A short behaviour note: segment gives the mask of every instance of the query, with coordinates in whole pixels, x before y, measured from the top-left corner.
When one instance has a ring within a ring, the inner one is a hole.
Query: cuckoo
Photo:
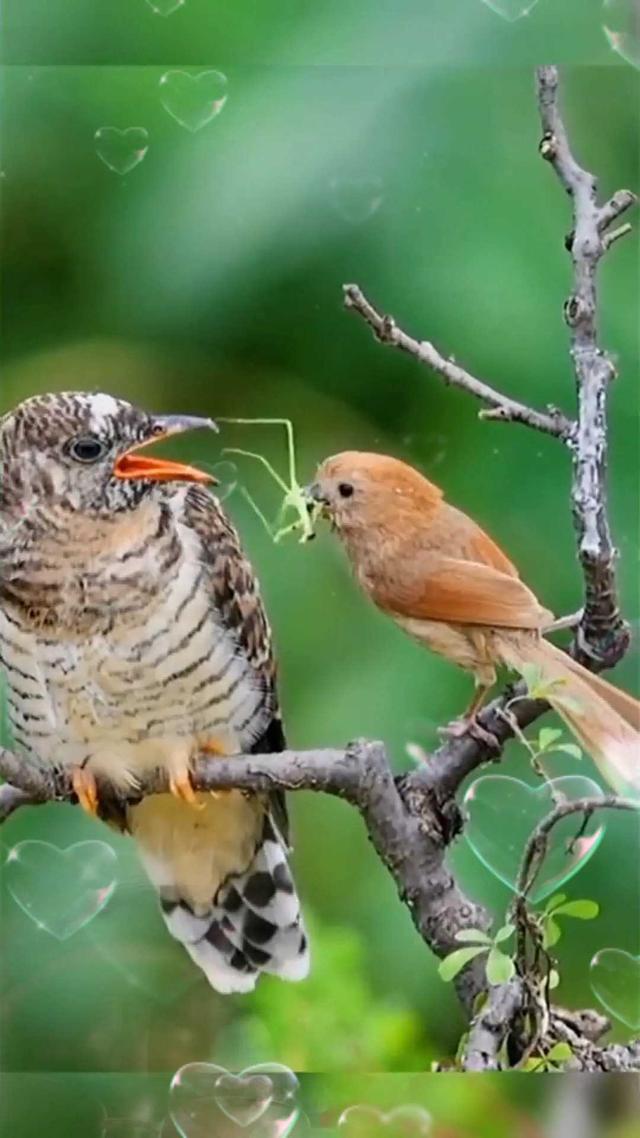
[[[137,844],[146,873],[157,890],[167,926],[219,992],[249,992],[262,972],[297,981],[308,973],[309,953],[298,899],[287,861],[287,814],[282,794],[248,795],[234,790],[214,795],[195,792],[190,773],[195,755],[276,752],[285,747],[270,630],[256,578],[232,524],[207,484],[215,480],[199,469],[146,452],[147,445],[189,429],[215,427],[211,420],[179,415],[151,415],[111,395],[74,392],[34,396],[0,419],[0,655],[15,749],[26,757],[68,772],[80,804],[95,814],[104,799],[128,801],[121,823]],[[136,793],[143,778],[158,768],[166,773],[171,793],[142,797]]]

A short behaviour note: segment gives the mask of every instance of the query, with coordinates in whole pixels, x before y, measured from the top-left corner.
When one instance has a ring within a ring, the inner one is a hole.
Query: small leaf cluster
[[[562,936],[562,930],[557,920],[559,916],[569,917],[581,920],[591,920],[596,918],[600,913],[599,905],[595,901],[588,899],[568,900],[565,894],[560,893],[551,897],[539,917],[543,939],[543,948],[547,950],[555,946]]]
[[[542,1056],[530,1056],[520,1069],[525,1072],[545,1072],[562,1070],[564,1064],[572,1058],[573,1053],[569,1044],[563,1040],[555,1044]]]
[[[582,710],[581,704],[564,691],[567,683],[564,678],[551,679],[545,678],[540,668],[536,665],[525,663],[518,669],[527,686],[529,697],[533,699],[548,700],[552,697],[556,703],[560,702],[569,709],[576,711]]]
[[[508,982],[515,973],[515,965],[513,959],[500,946],[505,944],[513,935],[516,926],[508,922],[500,928],[493,937],[480,929],[473,928],[460,930],[454,939],[468,945],[450,953],[440,962],[438,970],[441,978],[446,982],[453,980],[470,961],[482,954],[487,954],[486,975],[489,985],[494,986]]]
[[[575,743],[571,742],[559,742],[563,737],[563,733],[561,729],[546,727],[540,729],[536,743],[537,756],[547,753],[554,752],[562,752],[569,755],[573,758],[580,760],[582,756],[581,748]]]

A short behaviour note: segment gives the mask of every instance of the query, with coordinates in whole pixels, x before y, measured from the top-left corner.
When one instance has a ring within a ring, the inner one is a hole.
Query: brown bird
[[[74,392],[33,397],[0,420],[0,654],[15,747],[24,758],[68,770],[80,802],[94,814],[112,789],[133,799],[122,822],[137,842],[144,867],[156,888],[168,928],[220,992],[249,991],[262,971],[297,980],[307,974],[309,958],[299,903],[286,859],[287,821],[283,795],[195,794],[190,777],[192,761],[201,751],[220,755],[281,750],[285,744],[278,703],[270,629],[255,577],[228,516],[204,484],[215,480],[198,469],[141,451],[150,443],[193,428],[216,427],[210,420],[179,415],[154,416],[109,395]],[[158,767],[167,773],[172,793],[138,799],[138,784]]]
[[[463,730],[479,731],[475,717],[496,677],[496,668],[502,664],[520,673],[525,665],[533,665],[543,685],[546,697],[596,763],[607,781],[620,793],[640,795],[640,702],[589,671],[542,637],[554,618],[520,579],[517,570],[492,539],[473,520],[444,500],[442,491],[411,466],[390,456],[346,451],[322,462],[307,493],[329,518],[346,549],[359,583],[374,604],[420,643],[472,673],[476,686],[475,696],[465,714]]]

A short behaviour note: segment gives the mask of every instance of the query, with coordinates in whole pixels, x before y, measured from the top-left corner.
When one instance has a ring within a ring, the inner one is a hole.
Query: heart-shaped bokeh
[[[590,965],[591,989],[606,1011],[635,1031],[640,1030],[640,955],[635,956],[623,950],[612,948],[606,948],[599,951],[592,959]]]
[[[67,939],[91,922],[109,903],[117,884],[117,855],[110,845],[102,841],[83,841],[64,849],[43,841],[27,840],[19,843],[8,852],[4,868],[4,877],[10,894],[26,915],[42,930],[62,941]]]
[[[483,3],[498,15],[510,22],[514,22],[529,15],[538,2],[538,0],[482,0]]]
[[[381,178],[376,175],[365,175],[357,177],[338,177],[331,179],[329,184],[332,206],[342,219],[352,224],[360,224],[366,221],[376,213],[384,201],[384,186]]]
[[[640,69],[640,6],[637,0],[603,0],[603,29],[608,42],[614,52],[635,68]]]
[[[111,170],[120,175],[124,175],[130,172],[144,159],[149,147],[149,138],[147,130],[141,127],[131,127],[123,130],[113,127],[101,127],[95,132],[94,139],[96,152],[104,164]]]
[[[186,0],[145,0],[154,13],[166,17],[172,14],[180,8],[184,6]]]
[[[264,1074],[246,1074],[235,1075],[231,1073],[220,1075],[215,1082],[216,1103],[225,1115],[242,1127],[247,1127],[264,1115],[272,1102],[273,1094],[273,1086],[271,1078]]]
[[[170,1089],[170,1107],[172,1120],[182,1138],[236,1138],[250,1127],[251,1138],[286,1138],[300,1116],[297,1101],[299,1086],[296,1076],[287,1068],[279,1064],[259,1064],[234,1074],[212,1063],[192,1063],[181,1068],[173,1078]]]
[[[183,127],[194,133],[201,129],[221,112],[227,100],[227,80],[225,75],[215,70],[209,70],[196,74],[175,70],[164,73],[160,81],[161,102],[169,114]]]
[[[554,809],[557,800],[571,801],[582,798],[604,797],[602,789],[591,779],[576,775],[564,776],[533,786],[511,777],[500,775],[487,775],[476,779],[468,788],[464,798],[468,819],[464,832],[467,843],[484,866],[501,881],[515,891],[518,873],[527,842],[537,825]],[[583,823],[580,814],[562,819],[551,831],[548,852],[541,867],[530,895],[532,901],[537,902],[550,895],[579,872],[594,854],[606,830],[602,815],[592,816],[580,837],[574,840]]]
[[[356,1105],[348,1108],[339,1116],[338,1125],[340,1138],[424,1138],[431,1133],[431,1117],[425,1109],[418,1105],[408,1104],[395,1108],[388,1112],[384,1112],[374,1107],[365,1105]]]

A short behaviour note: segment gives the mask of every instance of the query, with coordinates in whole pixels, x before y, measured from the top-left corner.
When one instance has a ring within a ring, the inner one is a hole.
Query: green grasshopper
[[[283,499],[273,527],[269,522],[247,489],[240,486],[240,491],[249,503],[264,526],[272,540],[277,543],[290,534],[300,530],[300,542],[303,543],[315,537],[314,527],[320,507],[315,503],[311,504],[297,478],[295,448],[292,422],[288,419],[268,418],[249,419],[245,418],[219,418],[217,421],[243,425],[275,425],[284,426],[287,434],[289,485],[285,482],[265,457],[258,453],[239,448],[224,448],[222,454],[233,454],[252,458],[262,464],[283,492]],[[286,523],[287,516],[292,510],[296,515],[293,521]]]

